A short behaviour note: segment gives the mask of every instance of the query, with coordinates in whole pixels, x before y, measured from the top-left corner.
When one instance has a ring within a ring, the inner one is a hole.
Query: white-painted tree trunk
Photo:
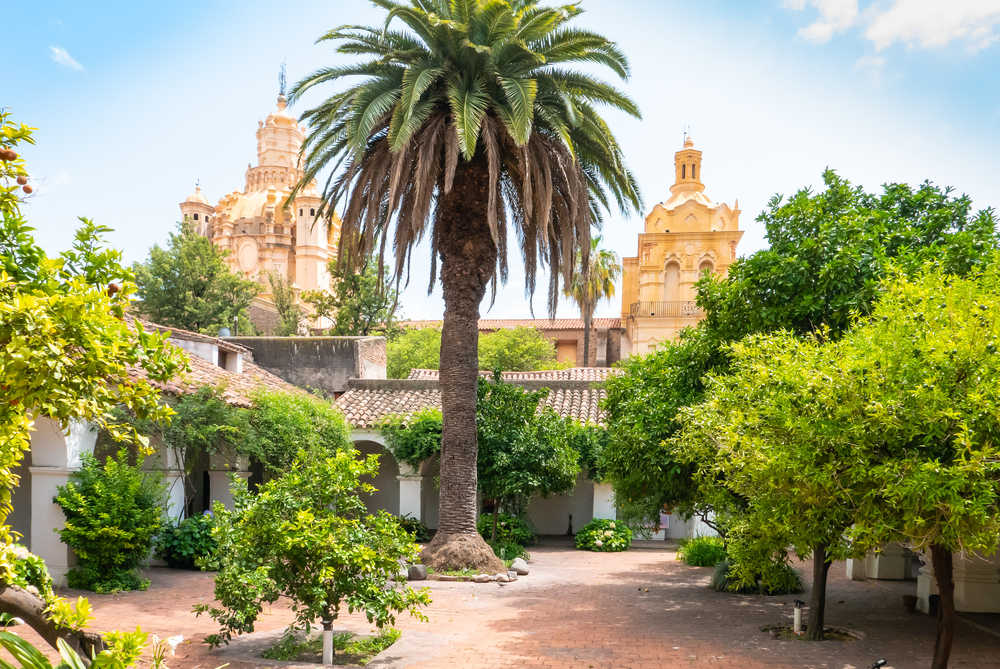
[[[323,621],[322,648],[322,665],[332,665],[334,652],[333,643],[333,637],[332,622]]]

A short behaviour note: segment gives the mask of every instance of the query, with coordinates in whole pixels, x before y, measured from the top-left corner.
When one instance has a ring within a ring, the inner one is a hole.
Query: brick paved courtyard
[[[428,610],[429,623],[401,618],[402,639],[375,664],[394,667],[720,667],[752,669],[758,667],[866,667],[877,657],[886,657],[896,669],[928,667],[935,626],[930,616],[904,613],[900,595],[913,592],[913,583],[846,581],[842,563],[832,567],[829,594],[828,624],[848,627],[865,635],[860,641],[815,643],[773,640],[760,626],[790,621],[792,596],[770,598],[719,594],[706,587],[712,569],[689,567],[675,560],[675,553],[660,544],[655,548],[639,547],[622,554],[598,554],[575,551],[567,545],[551,544],[533,549],[530,575],[508,585],[428,582],[434,602]],[[211,620],[190,614],[192,604],[206,600],[212,589],[212,575],[155,568],[148,572],[153,584],[149,591],[115,596],[89,596],[96,610],[96,629],[135,627],[164,636],[182,633],[186,639],[171,666],[213,668],[231,659],[212,656],[199,640],[214,629]],[[1000,667],[1000,638],[987,630],[1000,628],[1000,616],[979,616],[959,621],[952,668]],[[259,630],[278,630],[291,619],[287,608],[277,605],[262,618]],[[348,616],[337,627],[363,632],[370,629],[361,617]],[[268,666],[264,663],[231,662],[230,667]],[[802,564],[802,573],[809,574],[808,563]]]

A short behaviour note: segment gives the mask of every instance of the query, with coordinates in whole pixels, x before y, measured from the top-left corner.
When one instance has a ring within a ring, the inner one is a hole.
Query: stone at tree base
[[[497,573],[494,578],[497,582],[502,583],[507,583],[511,580],[507,573]]]
[[[408,580],[414,581],[415,580],[426,580],[427,576],[427,571],[426,566],[419,564],[409,565],[408,572]]]
[[[421,562],[439,572],[464,569],[468,568],[488,573],[495,573],[505,570],[504,564],[477,532],[444,534],[439,530],[421,554]]]
[[[515,571],[517,575],[522,576],[529,574],[529,569],[527,563],[521,558],[516,558],[511,564],[509,569]]]
[[[399,581],[407,581],[409,580],[407,567],[401,566],[396,575],[394,580]]]
[[[471,580],[476,583],[485,583],[494,581],[493,577],[488,574],[478,574],[473,576]]]

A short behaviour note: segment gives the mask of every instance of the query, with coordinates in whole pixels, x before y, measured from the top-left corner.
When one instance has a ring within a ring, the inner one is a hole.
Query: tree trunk
[[[593,305],[589,304],[585,304],[583,312],[584,330],[584,343],[583,364],[584,368],[590,366],[589,355],[590,357],[590,351]]]
[[[809,640],[824,640],[825,614],[826,588],[828,572],[831,564],[828,558],[826,545],[820,544],[813,549],[813,579],[809,607],[806,635]]]
[[[955,609],[953,571],[953,555],[949,549],[938,544],[930,546],[934,573],[939,592],[938,623],[937,633],[931,669],[947,669],[949,658],[953,641],[956,616]]]
[[[503,564],[477,532],[477,442],[476,413],[478,370],[478,328],[479,306],[495,270],[497,249],[492,240],[486,221],[489,186],[489,174],[485,159],[479,156],[461,166],[456,173],[452,190],[438,201],[434,232],[441,261],[441,282],[445,305],[439,371],[443,420],[440,468],[439,529],[423,553],[424,562],[438,570],[470,568],[494,572],[503,571]]]
[[[0,585],[0,610],[21,619],[34,630],[54,649],[58,639],[62,639],[83,657],[87,659],[104,648],[103,642],[100,636],[92,632],[76,631],[58,627],[45,615],[47,604],[39,597],[17,586],[9,585]]]
[[[323,630],[322,635],[322,665],[332,665],[334,656],[333,635],[333,625],[332,620],[324,620],[322,623]]]

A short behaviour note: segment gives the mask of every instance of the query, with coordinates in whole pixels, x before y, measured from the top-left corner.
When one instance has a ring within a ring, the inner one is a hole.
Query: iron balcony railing
[[[637,302],[630,304],[630,317],[685,317],[694,318],[702,316],[703,312],[694,301],[657,301],[653,302]]]

